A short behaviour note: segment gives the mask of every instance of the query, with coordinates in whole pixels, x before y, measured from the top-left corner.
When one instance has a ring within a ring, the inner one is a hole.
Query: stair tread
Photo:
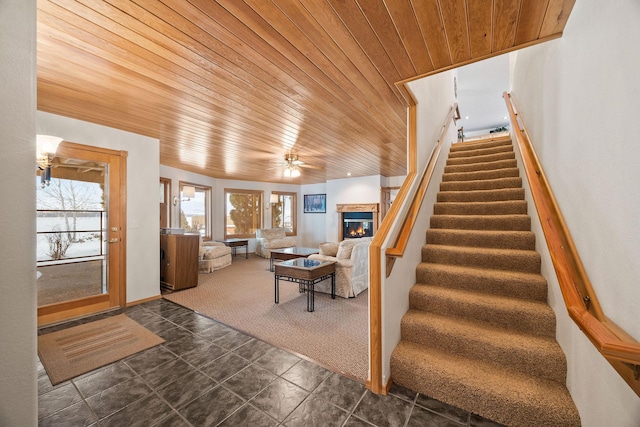
[[[542,301],[547,301],[547,283],[545,278],[539,274],[505,270],[500,270],[484,268],[421,262],[416,268],[416,282],[436,286],[440,286],[452,289],[460,289],[475,292],[483,292],[494,295]]]
[[[531,335],[524,331],[514,331],[467,320],[414,309],[410,309],[402,318],[401,327],[401,339],[468,357],[474,357],[489,363],[507,367],[513,371],[526,372],[532,375],[560,382],[566,381],[566,360],[563,352],[553,337]]]
[[[541,274],[515,271],[511,270],[500,270],[489,268],[473,267],[422,262],[418,264],[417,269],[432,269],[444,271],[452,271],[456,274],[465,274],[482,277],[487,280],[494,278],[501,279],[507,281],[520,281],[526,284],[538,282],[546,284],[546,280]]]
[[[479,155],[468,157],[460,157],[448,158],[446,162],[446,166],[450,166],[459,165],[480,163],[501,160],[506,160],[515,159],[515,151],[502,151],[504,152],[492,153],[484,155]]]
[[[512,141],[510,137],[506,136],[505,137],[497,138],[486,141],[473,141],[461,142],[455,143],[451,145],[451,151],[466,151],[475,149],[480,148],[484,148],[488,147],[499,146],[512,145]]]
[[[499,248],[475,247],[465,246],[443,245],[441,244],[437,245],[426,243],[428,244],[423,245],[423,251],[433,251],[454,253],[463,254],[477,254],[487,256],[499,256],[531,258],[539,259],[540,257],[539,253],[534,250]]]
[[[403,386],[422,393],[444,402],[479,414],[496,421],[510,425],[548,425],[579,426],[580,422],[578,413],[565,386],[553,381],[503,369],[492,364],[470,359],[457,355],[428,348],[406,341],[401,341],[394,350],[391,359],[394,380]]]
[[[530,230],[531,220],[529,216],[524,214],[490,215],[461,215],[435,214],[431,216],[430,223],[432,228],[476,230],[480,229],[491,230],[514,230],[525,231]]]
[[[534,233],[529,231],[509,230],[470,230],[460,229],[430,228],[427,232],[426,244],[436,244],[456,246],[462,246],[492,248],[535,250],[535,237]]]
[[[481,292],[447,288],[429,284],[416,283],[410,290],[410,299],[415,295],[419,294],[425,298],[430,298],[434,299],[438,297],[450,300],[458,301],[461,305],[465,303],[487,307],[488,312],[493,306],[495,309],[510,310],[514,312],[524,312],[538,314],[545,316],[553,315],[553,311],[547,303],[542,301],[528,300],[522,299],[515,297],[504,296]]]
[[[519,177],[519,169],[516,167],[506,167],[508,168],[503,168],[488,170],[483,170],[463,172],[455,172],[443,173],[442,178],[443,182],[456,181],[479,180],[489,179],[493,179],[513,177]]]
[[[450,331],[451,335],[462,337],[466,339],[479,341],[488,344],[496,345],[505,350],[519,350],[525,348],[548,353],[562,353],[562,351],[557,343],[553,338],[536,335],[531,335],[518,331],[508,330],[494,326],[471,321],[461,318],[454,318],[431,312],[414,309],[409,309],[403,318],[403,322],[414,322],[427,324],[428,327]]]
[[[462,215],[471,215],[475,214],[494,215],[521,214],[527,214],[527,201],[523,200],[504,200],[502,201],[449,201],[441,202],[439,201],[434,204],[434,213],[439,214]]]
[[[482,162],[477,162],[464,164],[452,165],[445,165],[444,173],[467,172],[485,170],[492,170],[508,168],[517,167],[516,158],[508,159],[493,160]]]
[[[521,188],[498,188],[494,189],[462,190],[457,190],[439,191],[437,194],[437,202],[451,202],[456,201],[460,202],[465,201],[484,202],[495,201],[518,200],[524,200],[524,190]]]
[[[522,179],[518,175],[513,177],[505,177],[474,180],[467,180],[459,181],[457,180],[443,181],[440,186],[440,191],[452,191],[446,189],[452,189],[468,191],[483,190],[505,188],[522,188]]]
[[[499,145],[499,146],[483,148],[478,148],[467,150],[454,150],[449,152],[449,158],[463,158],[480,156],[505,152],[512,152],[514,147],[510,144]]]

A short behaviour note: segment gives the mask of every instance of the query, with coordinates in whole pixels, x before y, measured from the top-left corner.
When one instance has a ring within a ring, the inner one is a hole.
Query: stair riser
[[[487,232],[479,233],[472,230],[467,231],[461,230],[429,229],[426,234],[426,240],[427,244],[476,247],[528,250],[535,250],[535,235],[531,232],[501,232],[497,231],[493,233]]]
[[[490,179],[495,179],[515,177],[519,177],[519,170],[516,168],[507,168],[503,169],[484,171],[455,173],[445,173],[442,177],[443,182],[458,181],[472,181]]]
[[[515,427],[548,426],[579,427],[581,424],[579,415],[566,389],[556,385],[550,386],[543,385],[539,387],[527,381],[522,381],[521,387],[513,386],[506,392],[499,387],[480,389],[477,382],[473,380],[473,371],[470,378],[456,375],[456,372],[440,369],[429,369],[429,366],[439,366],[440,360],[435,357],[422,357],[417,351],[408,351],[402,347],[394,350],[391,357],[391,371],[394,383],[419,392],[425,395],[503,424]],[[510,390],[516,388],[529,389],[535,387],[541,390],[532,398]],[[467,369],[474,369],[472,365]]]
[[[410,293],[410,308],[447,316],[454,316],[472,322],[481,322],[491,326],[513,331],[537,336],[555,338],[555,318],[551,312],[546,312],[542,314],[538,311],[532,311],[520,310],[511,306],[497,307],[488,307],[480,301],[475,302],[463,301],[442,297],[438,294],[431,293],[427,294],[420,293],[412,289]]]
[[[464,251],[454,247],[428,244],[422,247],[422,262],[448,264],[463,266],[483,268],[489,266],[495,269],[528,273],[540,273],[541,259],[539,254],[534,251],[513,251],[513,253],[497,253],[477,251]]]
[[[507,189],[487,190],[465,191],[442,191],[437,194],[437,202],[491,202],[517,200],[524,200],[524,189],[520,188],[521,189]]]
[[[504,345],[500,342],[482,340],[467,336],[454,335],[431,324],[425,322],[419,323],[403,320],[401,327],[401,339],[409,341],[442,351],[450,352],[460,357],[475,358],[491,364],[515,371],[562,383],[566,382],[566,361],[562,352],[558,346],[548,346],[528,349],[517,345]],[[547,363],[539,363],[542,359]]]
[[[480,202],[439,202],[434,205],[434,214],[439,215],[527,215],[527,202],[523,200],[521,201]]]
[[[543,277],[538,275],[534,276],[514,273],[509,275],[485,273],[487,274],[476,274],[472,271],[460,271],[443,266],[425,263],[421,263],[416,270],[416,283],[431,285],[447,288],[499,296],[546,302],[547,298],[547,284]]]
[[[515,216],[487,217],[475,216],[463,216],[433,215],[430,220],[430,224],[431,228],[457,229],[460,230],[496,230],[529,231],[531,228],[530,221],[530,217],[521,215]]]
[[[464,158],[480,156],[488,155],[513,151],[513,145],[505,145],[496,147],[484,148],[474,150],[454,151],[450,151],[449,156],[450,159],[457,158]]]
[[[493,162],[478,163],[462,165],[457,165],[445,166],[444,173],[455,173],[468,172],[481,171],[501,169],[509,168],[513,168],[517,167],[517,163],[515,159],[510,160],[504,160]]]
[[[486,190],[490,190],[510,188],[522,188],[522,179],[519,177],[511,177],[507,178],[502,178],[490,180],[457,181],[442,182],[440,186],[440,191],[465,191]]]
[[[448,158],[445,165],[447,166],[462,165],[481,163],[491,162],[505,160],[515,159],[515,153],[512,151],[508,151],[506,152],[496,153],[483,156],[466,157],[452,158]]]
[[[451,145],[450,152],[458,152],[471,151],[481,149],[491,148],[495,147],[512,146],[512,143],[510,139],[503,139],[499,140],[489,141],[483,142],[461,143],[455,143]]]

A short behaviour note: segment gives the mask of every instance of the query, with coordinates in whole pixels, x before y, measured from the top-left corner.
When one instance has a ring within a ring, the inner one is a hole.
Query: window
[[[211,240],[212,236],[211,227],[211,187],[184,182],[180,182],[179,186],[180,192],[180,228],[184,228],[186,232],[194,233],[198,233],[202,236],[204,240]]]
[[[296,206],[296,193],[280,192],[275,191],[271,193],[277,197],[277,203],[271,203],[271,225],[273,228],[282,227],[288,230],[286,234],[289,235],[297,235]]]
[[[256,230],[262,227],[262,191],[229,189],[225,189],[225,238],[231,238],[235,237],[240,238],[255,237]]]

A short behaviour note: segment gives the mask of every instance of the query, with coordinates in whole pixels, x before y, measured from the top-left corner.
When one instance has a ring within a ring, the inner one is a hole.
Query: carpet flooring
[[[360,294],[355,298],[347,299],[337,297],[333,301],[329,294],[315,293],[315,311],[307,312],[306,294],[299,293],[297,284],[280,280],[280,304],[274,304],[274,273],[269,271],[269,260],[250,254],[249,259],[240,256],[234,257],[231,266],[206,274],[199,274],[199,286],[164,295],[167,299],[273,345],[298,354],[327,368],[364,383],[368,377],[368,290]]]
[[[162,343],[166,341],[123,314],[43,335],[38,336],[38,352],[41,362],[45,368],[52,384],[55,385],[69,379],[101,367]]]
[[[400,342],[391,355],[391,372],[395,383],[510,426],[580,426],[578,412],[565,386],[567,369],[565,356],[555,339],[555,316],[547,301],[547,282],[540,273],[541,259],[535,248],[535,241],[511,140],[507,138],[491,142],[454,144],[451,149],[422,251],[422,261],[416,268],[416,285],[409,291],[410,309],[402,318]]]

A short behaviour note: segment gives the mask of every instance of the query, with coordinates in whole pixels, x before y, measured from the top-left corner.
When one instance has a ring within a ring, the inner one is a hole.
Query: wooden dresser
[[[199,238],[199,234],[160,234],[160,277],[161,287],[170,290],[175,291],[197,286],[198,282],[198,270]]]

